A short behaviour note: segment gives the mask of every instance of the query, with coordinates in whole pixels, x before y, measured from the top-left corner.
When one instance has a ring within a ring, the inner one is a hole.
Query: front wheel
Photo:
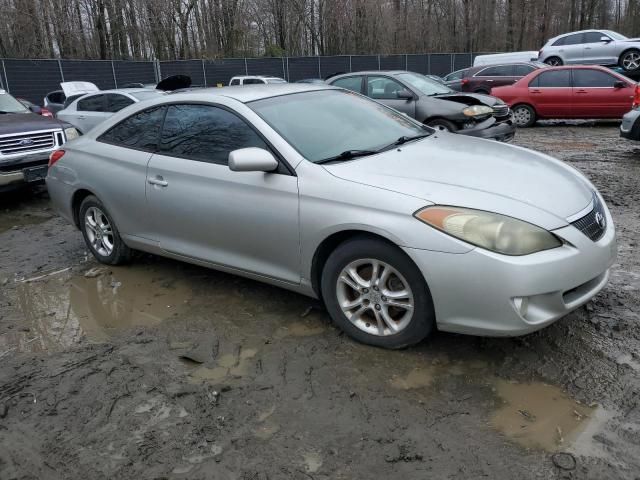
[[[536,114],[534,109],[528,105],[522,104],[514,106],[512,110],[514,119],[516,126],[523,128],[531,127],[535,124],[536,120]]]
[[[321,284],[323,298],[334,323],[354,339],[366,344],[393,349],[403,348],[420,342],[430,334],[435,324],[435,317],[431,295],[423,275],[410,258],[398,248],[381,240],[364,237],[359,237],[341,244],[329,257],[323,270]]]
[[[640,66],[640,50],[633,49],[627,51],[622,54],[619,60],[619,64],[624,70],[628,72],[637,70]]]
[[[435,119],[427,122],[426,121],[426,125],[438,131],[452,132],[456,132],[457,130],[456,126],[451,122],[447,120],[443,119]]]
[[[125,263],[131,258],[131,250],[122,240],[114,222],[104,206],[97,197],[90,195],[84,199],[80,207],[79,214],[80,225],[86,245],[97,260],[102,263],[112,265],[116,265]]]

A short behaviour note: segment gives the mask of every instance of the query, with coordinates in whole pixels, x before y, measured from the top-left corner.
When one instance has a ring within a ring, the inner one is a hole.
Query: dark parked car
[[[15,98],[32,112],[46,117],[53,117],[52,112],[45,108],[35,104],[23,98]]]
[[[640,141],[640,85],[636,85],[633,98],[632,109],[623,116],[620,128],[620,136],[629,140]]]
[[[486,95],[468,94],[461,94],[420,74],[406,71],[370,71],[368,72],[355,72],[334,77],[327,80],[328,84],[357,92],[365,95],[397,110],[433,128],[479,137],[507,141],[513,138],[515,130],[510,110],[506,104],[497,98]]]
[[[521,62],[517,63],[511,63],[488,65],[482,65],[454,72],[445,78],[447,86],[457,91],[489,94],[492,88],[506,85],[510,85],[532,72],[538,69],[547,67],[547,65],[539,62]]]
[[[8,190],[26,183],[35,183],[43,181],[47,173],[49,155],[70,140],[78,136],[77,130],[70,125],[32,112],[20,102],[3,90],[0,91],[0,191]]]

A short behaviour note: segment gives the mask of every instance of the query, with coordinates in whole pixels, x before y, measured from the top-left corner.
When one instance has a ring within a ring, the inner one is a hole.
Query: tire
[[[112,218],[104,206],[97,197],[90,195],[85,198],[81,204],[79,211],[79,224],[86,244],[93,255],[100,263],[111,265],[119,265],[128,262],[131,258],[132,253],[130,248],[122,241],[116,226]]]
[[[630,72],[640,69],[640,50],[636,49],[631,49],[622,53],[619,59],[619,66],[623,68],[625,71]]]
[[[523,128],[527,128],[532,126],[536,123],[537,117],[535,110],[529,105],[524,104],[520,104],[513,107],[512,110],[515,122],[517,127]]]
[[[422,273],[408,256],[397,247],[378,239],[363,236],[348,240],[337,247],[328,258],[322,272],[321,289],[326,308],[335,324],[356,341],[366,344],[391,349],[404,348],[422,341],[431,333],[435,325],[435,316],[431,294]],[[374,263],[378,264],[378,283],[371,284]],[[347,273],[347,269],[355,272],[355,276]],[[409,305],[413,308],[404,308],[399,305]],[[389,305],[394,301],[398,306]]]
[[[556,56],[553,56],[548,58],[544,61],[547,65],[554,66],[562,66],[563,62],[561,58]]]
[[[474,92],[474,93],[479,94],[485,95],[489,95],[490,93],[490,92],[484,89],[479,89],[475,91]]]
[[[445,119],[434,119],[426,122],[425,124],[430,127],[436,130],[450,132],[455,132],[459,129],[451,122]]]

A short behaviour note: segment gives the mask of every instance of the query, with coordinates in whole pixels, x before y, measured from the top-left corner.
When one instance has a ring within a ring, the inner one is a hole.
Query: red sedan
[[[597,66],[563,66],[536,70],[512,85],[493,88],[491,94],[505,101],[512,109],[516,125],[523,127],[530,127],[539,119],[588,119],[621,118],[629,109],[633,99],[637,85],[631,80],[608,69]]]

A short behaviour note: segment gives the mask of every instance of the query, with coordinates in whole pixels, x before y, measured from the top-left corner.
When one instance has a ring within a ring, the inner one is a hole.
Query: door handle
[[[542,92],[541,91],[536,89],[537,90],[531,90],[530,93],[538,94]]]
[[[589,92],[585,90],[577,90],[575,93],[585,94]]]
[[[591,47],[585,47],[585,50],[590,50],[593,48]]]
[[[492,79],[488,79],[485,81],[490,82],[494,82],[494,80]]]
[[[159,187],[164,187],[168,186],[168,182],[164,180],[162,176],[157,176],[152,178],[148,178],[148,183],[152,185],[161,186]]]

